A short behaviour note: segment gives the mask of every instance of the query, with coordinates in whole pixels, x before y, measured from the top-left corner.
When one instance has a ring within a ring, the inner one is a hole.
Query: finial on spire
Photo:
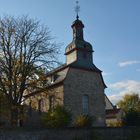
[[[79,15],[78,14],[80,11],[79,1],[76,1],[76,5],[75,10],[77,17],[76,15],[77,21],[79,19]]]

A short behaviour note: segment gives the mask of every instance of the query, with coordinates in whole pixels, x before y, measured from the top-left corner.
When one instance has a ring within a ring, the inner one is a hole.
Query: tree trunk
[[[19,110],[18,106],[14,105],[12,105],[11,108],[10,113],[11,111],[11,120],[10,120],[12,128],[13,127],[17,127],[18,125],[18,120]]]

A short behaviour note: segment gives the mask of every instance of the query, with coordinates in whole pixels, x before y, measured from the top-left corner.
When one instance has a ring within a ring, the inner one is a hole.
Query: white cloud
[[[128,61],[121,62],[118,64],[121,68],[122,67],[130,66],[131,65],[140,63],[140,61],[135,60],[132,60]]]
[[[126,80],[128,81],[123,81],[114,83],[109,85],[108,87],[113,90],[115,91],[115,93],[111,95],[108,96],[110,100],[114,103],[117,103],[122,97],[124,95],[127,93],[127,94],[131,94],[133,92],[139,93],[140,96],[140,82],[138,81],[130,80]]]

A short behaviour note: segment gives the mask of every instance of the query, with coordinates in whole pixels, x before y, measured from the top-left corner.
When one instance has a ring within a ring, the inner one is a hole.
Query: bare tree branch
[[[54,63],[58,63],[56,57],[59,52],[59,46],[61,46],[56,44],[57,43],[52,42],[52,38],[49,31],[47,27],[41,25],[40,22],[36,21],[37,20],[30,19],[26,16],[21,17],[17,18],[7,16],[3,18],[0,18],[0,91],[6,96],[10,103],[16,104],[20,105],[22,101],[25,94],[26,94],[26,98],[33,94],[43,92],[41,91],[47,90],[47,86],[44,86],[40,87],[41,82],[46,79],[41,79],[41,77],[45,77],[45,74],[42,72],[41,74],[37,73],[42,66],[46,66],[46,68],[50,68],[53,67]]]

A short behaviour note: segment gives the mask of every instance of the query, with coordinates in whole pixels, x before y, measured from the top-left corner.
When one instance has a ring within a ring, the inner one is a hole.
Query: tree
[[[124,95],[122,100],[120,100],[117,104],[124,112],[128,112],[128,111],[133,109],[134,110],[140,111],[140,99],[138,94],[137,93],[133,93],[131,94],[126,94]]]
[[[134,93],[130,94],[127,94],[123,96],[123,99],[118,102],[118,106],[123,110],[124,114],[123,119],[122,117],[124,125],[131,126],[139,126],[140,124],[140,99],[138,94]]]
[[[129,111],[125,113],[125,116],[123,116],[123,124],[127,126],[140,126],[140,112],[132,109],[133,110],[129,110]]]
[[[22,101],[26,99],[31,95],[37,93],[44,92],[47,88],[46,84],[39,85],[46,80],[43,72],[41,67],[43,66],[48,69],[52,68],[56,60],[57,55],[59,51],[59,47],[56,43],[52,42],[52,39],[49,32],[48,28],[40,24],[40,22],[33,19],[31,19],[26,16],[16,18],[7,16],[0,19],[0,93],[5,96],[10,105],[11,117],[11,124],[16,126],[17,122],[17,118],[18,114]]]

